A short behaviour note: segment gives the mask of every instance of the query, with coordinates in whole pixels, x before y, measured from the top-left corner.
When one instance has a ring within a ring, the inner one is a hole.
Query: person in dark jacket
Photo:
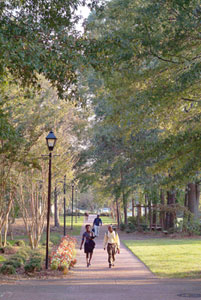
[[[99,215],[96,215],[98,216],[94,219],[93,224],[95,236],[98,237],[99,235],[99,229],[101,225],[102,227],[102,221]]]
[[[80,248],[81,251],[82,249],[83,243],[84,243],[84,251],[86,255],[87,268],[88,267],[91,265],[91,261],[93,253],[93,251],[95,247],[95,242],[92,240],[95,238],[92,231],[91,232],[91,227],[90,225],[86,225],[85,227],[86,231],[83,234],[81,243]],[[85,241],[85,244],[84,242]]]

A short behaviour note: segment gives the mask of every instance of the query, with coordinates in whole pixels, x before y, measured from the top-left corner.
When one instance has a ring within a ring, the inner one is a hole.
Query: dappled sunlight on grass
[[[103,223],[103,225],[116,224],[116,221],[111,217],[104,216],[100,216],[101,219]]]
[[[66,219],[66,229],[68,234],[74,236],[79,236],[81,231],[82,226],[84,221],[84,217],[82,216],[81,216],[77,218],[77,222],[76,224],[76,219],[74,215],[73,220],[73,230],[71,230],[71,216],[67,216]],[[62,217],[60,217],[60,226],[63,226],[64,222],[64,218]]]

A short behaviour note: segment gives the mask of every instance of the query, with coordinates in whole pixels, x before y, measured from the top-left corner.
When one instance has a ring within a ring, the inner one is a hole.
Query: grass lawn
[[[81,216],[77,218],[77,223],[75,223],[75,215],[73,218],[73,230],[69,229],[71,228],[71,216],[67,216],[66,219],[66,228],[67,232],[69,235],[78,236],[80,235],[81,230],[84,220],[84,218],[85,217]],[[64,222],[64,218],[62,217],[60,217],[60,226],[63,226]]]
[[[113,218],[105,216],[100,216],[101,219],[103,223],[103,225],[116,224],[116,222]]]
[[[183,240],[161,239],[152,239],[150,240],[124,241],[124,243],[140,260],[146,264],[153,273],[159,277],[180,278],[184,278],[188,277],[195,278],[201,278],[201,239],[187,239]]]

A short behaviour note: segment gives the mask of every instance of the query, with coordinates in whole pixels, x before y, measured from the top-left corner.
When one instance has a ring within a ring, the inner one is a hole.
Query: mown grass
[[[159,277],[178,278],[201,278],[201,240],[199,239],[171,240],[173,239],[150,239],[152,240],[124,241],[124,243],[141,261],[145,263],[152,272]]]
[[[116,224],[116,221],[111,217],[104,216],[100,216],[101,219],[103,223],[103,225]]]
[[[73,230],[71,230],[71,216],[67,216],[66,219],[66,230],[69,235],[75,236],[79,236],[81,231],[82,226],[84,221],[84,217],[83,216],[77,217],[77,222],[76,224],[76,219],[74,215],[73,220]],[[60,226],[63,226],[64,222],[64,218],[62,217],[60,217]]]

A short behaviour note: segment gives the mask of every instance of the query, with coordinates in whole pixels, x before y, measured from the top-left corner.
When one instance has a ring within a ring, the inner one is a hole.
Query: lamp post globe
[[[56,137],[53,132],[54,131],[50,131],[46,138],[46,140],[49,151],[53,151],[54,147],[56,143],[57,138]]]

